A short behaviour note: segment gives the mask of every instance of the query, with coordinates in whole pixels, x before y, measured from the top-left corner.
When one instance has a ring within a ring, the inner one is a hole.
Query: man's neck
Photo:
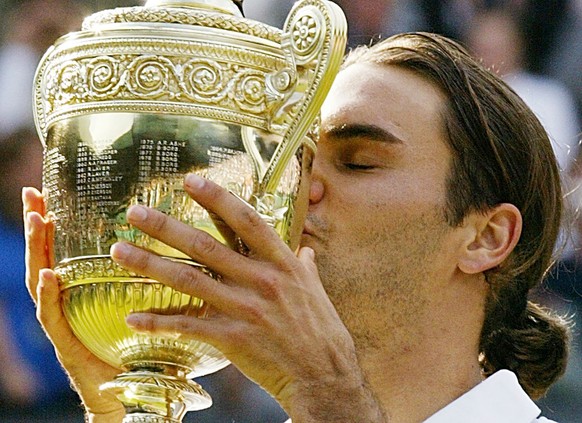
[[[414,328],[408,328],[408,337],[386,336],[382,345],[376,345],[370,349],[356,343],[358,359],[371,389],[389,417],[388,421],[400,423],[417,422],[424,420],[475,386],[483,380],[478,360],[480,335],[482,324],[483,314],[475,311],[483,308],[482,299],[476,296],[471,300],[467,294],[464,302],[453,296],[447,299],[446,295],[428,306],[424,315],[419,315]]]
[[[479,365],[476,358],[470,362],[466,359],[468,354],[463,358],[456,358],[452,355],[445,357],[436,357],[434,352],[430,354],[414,353],[414,359],[407,359],[408,354],[404,353],[400,359],[392,360],[386,358],[369,356],[360,360],[370,386],[389,417],[388,421],[402,423],[422,421],[430,416],[481,382],[482,378]],[[386,363],[386,365],[367,366],[366,363]]]

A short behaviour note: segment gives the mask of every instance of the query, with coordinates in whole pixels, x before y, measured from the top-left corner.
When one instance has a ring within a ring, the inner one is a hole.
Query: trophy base
[[[126,410],[126,416],[122,423],[180,423],[186,412],[206,409],[212,405],[212,401],[208,393],[203,390],[200,385],[193,381],[182,377],[146,370],[137,370],[120,374],[112,381],[101,385],[100,389],[113,394],[122,402]]]

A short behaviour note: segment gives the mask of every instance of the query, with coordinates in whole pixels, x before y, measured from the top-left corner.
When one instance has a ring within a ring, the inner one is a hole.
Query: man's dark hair
[[[538,398],[565,372],[570,333],[564,320],[528,300],[528,292],[540,283],[553,261],[553,255],[560,227],[562,210],[562,193],[559,168],[548,136],[538,119],[519,97],[498,77],[485,69],[458,44],[442,36],[426,33],[409,33],[394,36],[371,47],[360,47],[348,55],[344,67],[358,62],[401,67],[413,71],[440,88],[447,98],[443,121],[452,158],[448,180],[445,216],[451,226],[459,226],[470,212],[487,212],[500,203],[511,203],[521,211],[523,222],[521,237],[514,250],[502,264],[486,272],[485,277],[491,288],[487,301],[480,343],[480,360],[484,374],[489,375],[500,369],[509,369],[516,373],[522,386],[532,398]]]

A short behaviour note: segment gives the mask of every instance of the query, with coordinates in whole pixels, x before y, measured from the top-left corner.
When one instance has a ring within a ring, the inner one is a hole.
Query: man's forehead
[[[326,99],[321,110],[323,121],[331,119],[344,121],[347,119],[359,120],[358,115],[363,112],[365,106],[371,99],[373,83],[370,72],[365,65],[352,65],[342,71],[338,74]],[[357,68],[363,68],[361,72],[356,72]]]
[[[338,74],[327,98],[323,105],[321,112],[324,125],[329,123],[336,125],[355,123],[366,123],[382,126],[387,120],[396,126],[406,121],[410,121],[411,115],[419,121],[430,119],[435,120],[441,113],[445,104],[445,97],[439,88],[413,71],[397,66],[368,63],[359,63],[347,67]]]
[[[401,141],[405,144],[421,145],[435,139],[445,140],[444,130],[443,111],[446,106],[445,95],[436,85],[416,72],[396,65],[384,65],[372,63],[357,63],[346,68],[339,73],[322,108],[322,134],[346,134],[351,131],[338,131],[338,128],[357,128],[360,134],[362,128],[368,128],[364,132],[369,135],[370,129],[389,134],[388,139]]]

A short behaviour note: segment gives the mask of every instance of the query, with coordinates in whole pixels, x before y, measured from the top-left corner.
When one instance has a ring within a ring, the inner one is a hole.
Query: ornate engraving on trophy
[[[91,57],[94,48],[87,46],[87,50],[65,59],[47,74],[45,95],[47,117],[64,107],[116,98],[128,100],[146,100],[171,101],[189,108],[195,105],[211,104],[231,113],[237,111],[237,115],[252,119],[253,125],[259,119],[264,121],[267,111],[277,105],[279,98],[268,94],[265,77],[274,64],[282,67],[281,59],[260,54],[247,54],[235,62],[224,61],[224,57],[242,56],[240,50],[224,46],[211,49],[206,45],[188,42],[189,57],[170,52],[166,55],[154,54],[153,46],[140,40],[140,47],[145,50],[152,50],[152,54],[101,55],[96,58]],[[253,63],[253,68],[240,67],[237,61]],[[134,50],[136,45],[127,45],[128,49]],[[217,57],[213,61],[208,57]]]

